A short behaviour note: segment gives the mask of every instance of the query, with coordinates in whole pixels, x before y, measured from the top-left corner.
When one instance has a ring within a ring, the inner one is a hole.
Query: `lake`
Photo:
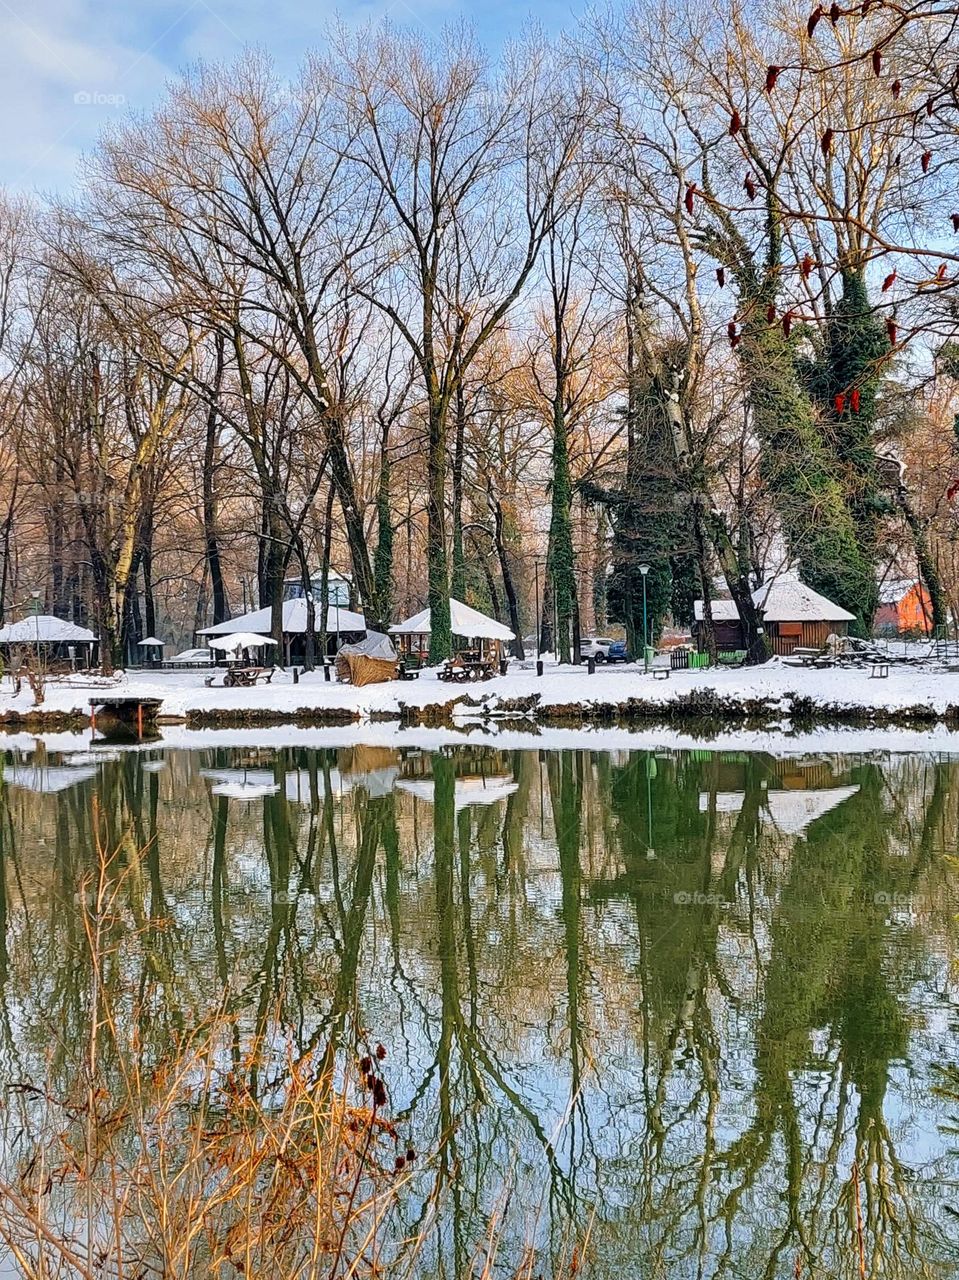
[[[466,1277],[494,1217],[503,1224],[493,1272],[511,1276],[531,1245],[530,1276],[550,1274],[550,1260],[573,1240],[588,1240],[582,1274],[604,1277],[935,1277],[959,1275],[959,1099],[949,1098],[947,1070],[959,1060],[959,756],[787,754],[716,750],[565,750],[486,743],[431,748],[428,733],[395,744],[6,751],[0,786],[0,1067],[5,1080],[68,1094],[81,1066],[98,982],[133,1023],[143,1064],[158,1062],[174,1039],[222,1003],[242,1038],[262,1034],[294,1054],[360,1052],[367,1039],[383,1043],[392,1117],[422,1163],[403,1191],[401,1228],[434,1224],[415,1271],[422,1276]],[[87,944],[100,847],[110,886],[110,912],[101,913],[108,960],[94,975]],[[22,1136],[7,1131],[8,1159],[22,1158]]]

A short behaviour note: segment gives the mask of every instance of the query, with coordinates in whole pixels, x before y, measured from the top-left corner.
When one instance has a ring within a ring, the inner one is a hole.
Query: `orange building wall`
[[[893,626],[900,632],[916,632],[929,633],[932,628],[932,611],[930,598],[925,588],[917,583],[907,592],[898,603],[881,605],[877,611],[874,621],[875,626]]]

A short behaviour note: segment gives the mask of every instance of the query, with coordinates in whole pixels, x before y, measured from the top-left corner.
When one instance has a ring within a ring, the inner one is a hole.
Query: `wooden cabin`
[[[830,635],[846,635],[854,615],[810,588],[796,578],[782,577],[765,584],[752,594],[772,651],[776,655],[789,655],[798,647],[818,649],[824,647]],[[746,648],[742,624],[735,603],[730,600],[713,600],[711,607],[717,646],[720,651]],[[694,604],[694,637],[701,650],[705,647],[701,637],[703,612],[702,600]]]

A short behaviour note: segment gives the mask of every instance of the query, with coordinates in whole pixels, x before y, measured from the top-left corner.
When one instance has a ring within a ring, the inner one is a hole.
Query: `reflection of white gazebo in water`
[[[764,792],[760,818],[783,835],[796,837],[804,834],[811,824],[848,800],[860,790],[858,784],[820,789],[798,789],[768,790]],[[713,809],[718,813],[739,814],[746,796],[743,792],[701,792],[699,798],[699,809],[703,813]]]
[[[502,624],[451,596],[449,600],[452,636],[465,644],[456,646],[456,653],[451,665],[465,672],[468,678],[475,669],[477,675],[493,674],[502,656],[504,643],[514,640],[514,633]],[[390,635],[396,638],[401,652],[408,664],[421,665],[427,661],[431,623],[431,610],[427,607],[408,619],[390,627]]]
[[[271,772],[264,770],[226,769],[201,769],[200,775],[214,783],[210,790],[213,795],[242,800],[251,800],[276,795],[280,788]]]
[[[491,805],[507,798],[518,789],[518,785],[510,774],[470,776],[456,778],[454,785],[454,805],[456,812],[468,807]],[[430,778],[396,780],[396,789],[434,804],[434,780]]]
[[[95,766],[74,767],[60,766],[52,766],[36,763],[9,765],[4,772],[3,778],[5,785],[39,794],[58,794],[78,784],[96,778],[98,770]]]

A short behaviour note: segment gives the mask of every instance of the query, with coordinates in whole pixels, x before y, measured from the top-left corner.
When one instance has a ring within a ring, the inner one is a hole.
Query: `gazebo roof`
[[[52,615],[41,614],[34,616],[26,617],[0,628],[0,644],[39,643],[92,643],[96,641],[96,637],[92,631]]]
[[[226,635],[238,632],[269,634],[271,630],[271,609],[267,607],[240,615],[226,622],[202,629],[196,634],[209,636]],[[334,605],[329,605],[327,617],[327,632],[353,633],[366,631],[366,621],[362,614]],[[304,598],[300,597],[284,601],[282,612],[284,634],[306,634],[307,604]],[[320,622],[321,606],[317,604],[315,609],[316,629]]]
[[[477,610],[450,596],[451,630],[453,634],[468,638],[476,638],[496,640],[513,640],[514,634],[508,628]],[[396,635],[425,635],[431,632],[430,608],[426,608],[407,620],[390,627],[390,633]]]

